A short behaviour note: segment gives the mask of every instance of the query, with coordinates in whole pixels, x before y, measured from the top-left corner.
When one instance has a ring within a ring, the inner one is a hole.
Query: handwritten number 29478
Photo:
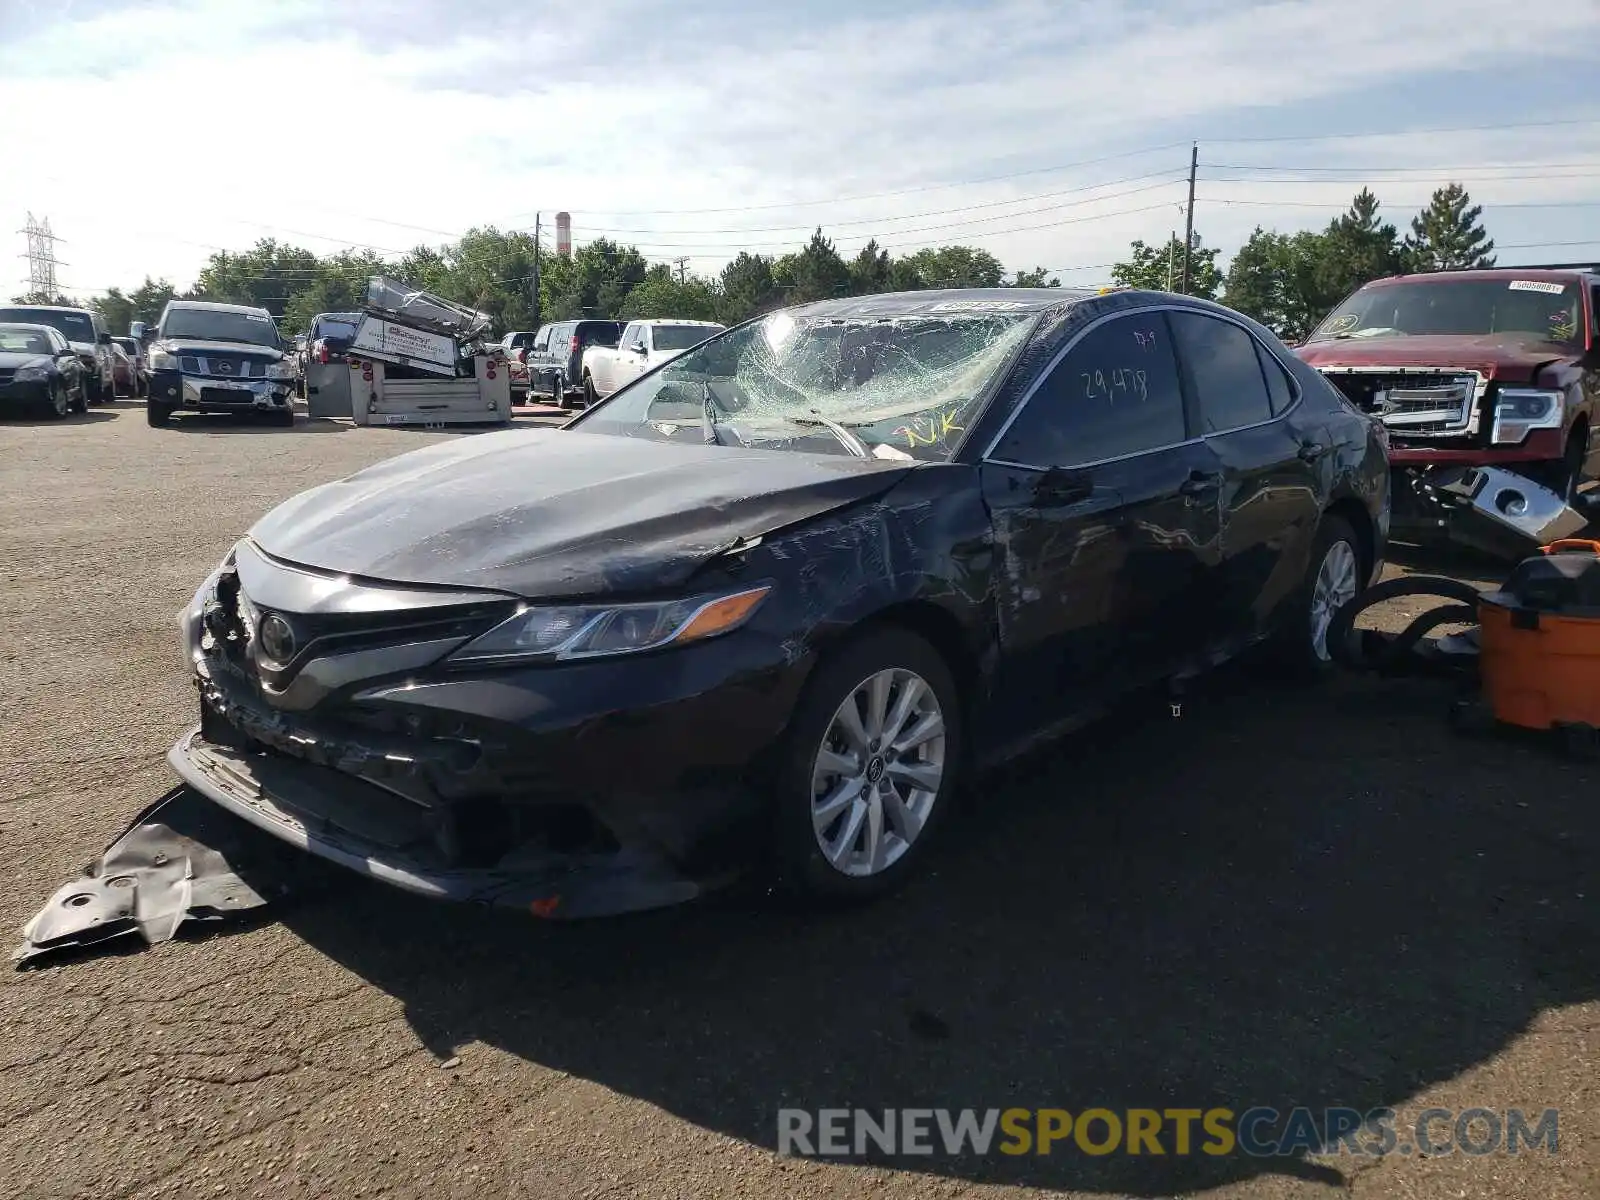
[[[1086,400],[1102,400],[1114,404],[1118,398],[1132,398],[1143,401],[1148,398],[1147,377],[1145,370],[1128,367],[1115,367],[1108,370],[1098,370],[1080,373]]]

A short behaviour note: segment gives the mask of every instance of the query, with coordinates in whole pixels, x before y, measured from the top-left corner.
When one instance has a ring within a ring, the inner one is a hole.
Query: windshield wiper
[[[837,440],[858,457],[872,458],[871,452],[862,440],[843,425],[823,415],[816,409],[811,409],[811,418],[793,416],[787,417],[790,422],[804,425],[815,424],[825,427]]]
[[[709,381],[704,381],[702,385],[702,423],[705,442],[718,445],[722,444],[717,431],[718,420],[716,414],[716,407]]]

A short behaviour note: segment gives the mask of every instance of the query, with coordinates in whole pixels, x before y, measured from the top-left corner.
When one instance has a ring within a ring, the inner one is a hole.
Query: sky
[[[1159,244],[1182,226],[1191,146],[1198,144],[1195,230],[1229,257],[1257,225],[1286,232],[1323,226],[1366,184],[1402,230],[1435,187],[1455,179],[1469,189],[1505,264],[1600,260],[1600,104],[1591,63],[1600,51],[1600,0],[1562,0],[1530,10],[1509,0],[1407,0],[1378,8],[1319,0],[1097,0],[824,0],[759,6],[744,0],[596,0],[559,5],[515,0],[0,0],[0,97],[6,166],[0,169],[1,296],[26,290],[26,218],[50,219],[63,290],[80,297],[162,276],[186,288],[210,254],[272,236],[322,253],[367,246],[393,256],[482,225],[524,229],[568,210],[577,244],[604,235],[709,275],[741,249],[776,254],[799,247],[819,224],[847,257],[872,238],[898,254],[948,242],[986,246],[1011,270],[1045,266],[1070,285],[1103,283],[1135,237]]]

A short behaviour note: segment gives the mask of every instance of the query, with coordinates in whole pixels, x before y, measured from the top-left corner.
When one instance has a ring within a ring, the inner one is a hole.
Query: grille
[[[1481,384],[1478,375],[1449,372],[1355,372],[1328,370],[1323,375],[1364,413],[1379,418],[1385,426],[1402,435],[1456,435],[1470,431]]]

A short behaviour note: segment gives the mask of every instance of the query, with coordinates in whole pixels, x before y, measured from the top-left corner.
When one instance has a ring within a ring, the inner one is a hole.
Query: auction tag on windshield
[[[1552,294],[1560,294],[1565,291],[1566,285],[1559,283],[1541,281],[1519,280],[1512,280],[1509,285],[1510,290],[1525,291]]]

